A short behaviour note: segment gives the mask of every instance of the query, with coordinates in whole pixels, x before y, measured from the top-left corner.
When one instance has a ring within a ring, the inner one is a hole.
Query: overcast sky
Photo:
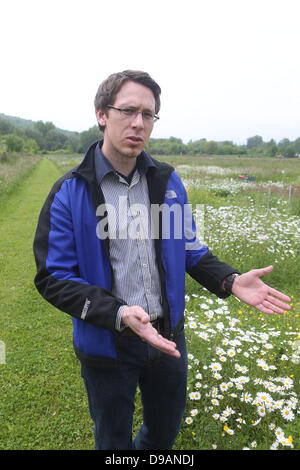
[[[0,0],[0,112],[33,120],[51,121],[59,128],[80,132],[96,125],[93,102],[98,85],[111,73],[131,68],[147,71],[162,87],[160,119],[155,125],[152,137],[179,137],[185,142],[202,138],[209,140],[231,140],[237,143],[245,143],[247,138],[259,134],[267,141],[273,138],[278,141],[286,137],[293,140],[300,136],[300,0],[121,0]]]

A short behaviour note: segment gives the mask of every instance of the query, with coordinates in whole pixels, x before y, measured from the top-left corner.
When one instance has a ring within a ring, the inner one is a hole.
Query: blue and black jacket
[[[71,315],[73,322],[73,340],[75,352],[79,359],[90,365],[98,366],[118,364],[118,354],[116,339],[119,334],[115,328],[116,317],[119,307],[127,303],[113,295],[111,291],[114,280],[109,254],[109,238],[102,240],[97,236],[96,230],[100,219],[96,215],[97,207],[105,202],[103,194],[96,178],[94,154],[97,142],[90,146],[81,164],[63,176],[55,183],[48,196],[41,211],[34,241],[34,252],[37,269],[35,284],[40,294],[58,309]],[[182,328],[184,320],[185,298],[185,272],[187,272],[202,285],[220,297],[228,296],[220,288],[223,278],[237,270],[218,260],[204,245],[199,245],[199,249],[187,250],[184,234],[180,239],[174,235],[175,230],[171,226],[169,238],[163,237],[163,214],[160,214],[155,242],[156,257],[160,276],[162,301],[164,312],[164,337],[172,338]],[[144,152],[153,164],[148,168],[147,176],[150,204],[179,204],[183,207],[188,202],[185,189],[174,168],[165,163],[158,162]],[[194,221],[192,227],[195,232]]]

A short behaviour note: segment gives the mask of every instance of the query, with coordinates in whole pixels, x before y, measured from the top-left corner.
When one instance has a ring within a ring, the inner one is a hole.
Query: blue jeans
[[[179,432],[186,404],[187,376],[187,357],[184,330],[182,330],[174,339],[181,354],[181,358],[175,358],[159,351],[137,337],[120,336],[117,340],[117,345],[122,363],[120,367],[112,368],[92,368],[82,364],[81,372],[87,391],[90,415],[94,423],[95,448],[101,450],[147,449],[156,450],[171,449]],[[132,427],[134,408],[134,403],[137,386],[140,390],[143,409],[143,422],[133,442],[132,440]]]

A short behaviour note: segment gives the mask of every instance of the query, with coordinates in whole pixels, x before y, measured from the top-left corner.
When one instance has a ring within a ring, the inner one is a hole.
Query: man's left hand
[[[273,266],[267,266],[269,267],[258,269],[254,269],[237,277],[234,281],[232,288],[232,294],[245,303],[254,307],[264,313],[269,314],[277,313],[282,314],[291,308],[286,302],[292,301],[289,297],[277,290],[270,287],[261,280],[260,277],[269,273],[273,270]]]

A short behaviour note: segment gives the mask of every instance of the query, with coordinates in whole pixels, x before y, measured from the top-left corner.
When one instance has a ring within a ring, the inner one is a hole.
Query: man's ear
[[[103,126],[104,128],[106,124],[107,117],[105,113],[105,112],[100,109],[99,108],[96,112],[97,122],[98,120],[99,125]]]

